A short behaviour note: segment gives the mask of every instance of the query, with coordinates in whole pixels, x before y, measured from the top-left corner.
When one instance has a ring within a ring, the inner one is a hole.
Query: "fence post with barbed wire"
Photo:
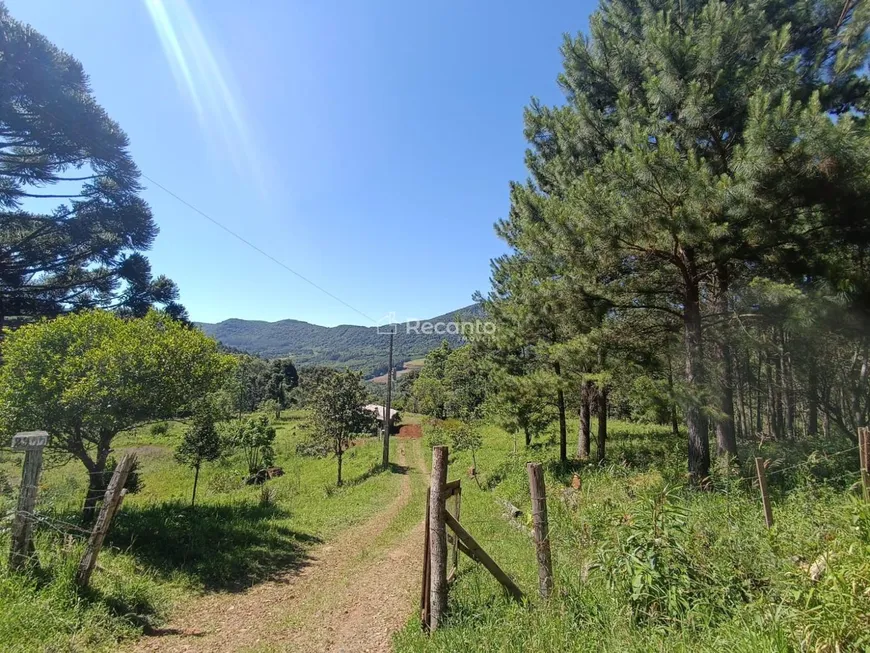
[[[33,520],[40,474],[42,469],[43,451],[48,442],[48,433],[43,431],[17,433],[12,440],[12,450],[25,450],[25,455],[17,507],[13,520],[9,567],[14,570],[23,569],[36,551],[32,541]]]

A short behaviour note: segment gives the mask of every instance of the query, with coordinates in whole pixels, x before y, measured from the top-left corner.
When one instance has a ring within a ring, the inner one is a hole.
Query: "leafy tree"
[[[275,399],[270,398],[262,402],[259,407],[260,411],[269,415],[274,416],[275,419],[279,419],[282,408],[280,403]]]
[[[84,507],[84,518],[91,518],[102,493],[102,480],[114,436],[147,421],[170,418],[196,400],[219,388],[233,368],[233,358],[219,352],[216,342],[197,331],[188,329],[166,316],[152,311],[143,318],[126,320],[106,311],[89,311],[24,326],[8,335],[3,347],[4,364],[0,371],[0,418],[4,432],[40,429],[50,433],[49,450],[65,457],[77,458],[84,464],[89,476],[89,485]]]
[[[193,422],[186,430],[183,438],[175,453],[175,457],[178,462],[193,468],[195,472],[191,503],[191,507],[194,507],[200,469],[203,462],[209,462],[218,459],[223,453],[225,442],[218,433],[213,412],[206,407],[200,407],[194,413]]]
[[[147,204],[140,196],[139,173],[129,154],[127,136],[96,102],[81,64],[26,25],[11,18],[5,6],[0,3],[0,73],[5,91],[0,97],[0,331],[9,316],[53,316],[71,309],[99,307],[121,309],[127,315],[142,317],[155,303],[164,305],[169,316],[186,320],[186,312],[177,302],[178,291],[174,283],[163,276],[152,278],[150,266],[141,252],[149,249],[158,231]],[[64,200],[50,211],[37,210],[46,200]]]
[[[255,411],[267,397],[267,383],[270,377],[269,361],[245,354],[236,354],[237,365],[233,374],[221,390],[221,394],[228,410],[240,418],[243,413]]]
[[[354,434],[370,432],[372,424],[372,415],[363,409],[367,397],[360,374],[347,370],[325,376],[315,390],[311,400],[313,437],[324,447],[329,447],[337,460],[337,485],[342,486],[342,459]]]
[[[486,395],[489,371],[487,362],[481,351],[467,344],[452,350],[447,341],[442,341],[441,346],[427,354],[422,370],[418,374],[412,375],[406,383],[412,383],[411,400],[414,406],[421,412],[443,419],[451,416],[472,419],[478,416]]]
[[[272,361],[269,379],[266,385],[266,398],[274,402],[275,406],[274,411],[276,418],[280,418],[281,410],[287,407],[289,400],[289,393],[298,386],[299,377],[296,368],[290,359],[278,359]]]
[[[323,366],[311,366],[302,368],[299,372],[298,398],[300,405],[310,405],[318,387],[330,377],[339,372],[335,369]]]
[[[407,411],[420,412],[419,404],[414,394],[414,385],[419,377],[420,371],[416,368],[405,373],[398,377],[396,385],[396,399],[393,401],[397,409]]]
[[[235,446],[241,448],[246,462],[247,471],[251,476],[255,475],[263,469],[272,465],[274,461],[274,451],[273,446],[276,435],[275,429],[272,425],[268,416],[261,413],[239,419],[228,426],[228,439]]]
[[[448,414],[465,420],[474,419],[480,416],[481,408],[486,397],[489,383],[489,372],[488,365],[481,351],[468,344],[451,351],[445,363],[443,382],[444,386],[450,390],[446,402],[446,409]]]
[[[421,374],[414,383],[413,390],[413,400],[421,413],[428,414],[440,419],[447,418],[447,402],[448,392],[444,385],[443,381],[435,377]]]
[[[559,276],[551,261],[543,256],[540,260],[519,253],[502,256],[492,262],[492,289],[486,299],[481,298],[488,316],[496,323],[495,333],[482,341],[498,365],[507,365],[510,374],[518,373],[517,363],[522,360],[522,367],[548,368],[551,392],[558,409],[560,460],[567,461],[566,381],[563,368],[564,361],[555,355],[557,347],[575,333],[576,325],[567,318],[573,314],[573,303],[567,285]],[[516,248],[522,246],[512,220],[525,221],[533,207],[517,203],[511,209],[511,219],[497,224],[497,232]]]
[[[476,458],[476,453],[482,446],[482,438],[473,425],[466,422],[459,422],[453,427],[449,429],[450,446],[455,451],[470,451],[474,468],[477,469]]]

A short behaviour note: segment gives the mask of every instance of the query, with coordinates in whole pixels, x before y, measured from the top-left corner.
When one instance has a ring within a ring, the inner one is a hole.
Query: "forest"
[[[689,479],[701,486],[709,476],[712,457],[738,456],[738,440],[789,439],[854,433],[868,418],[868,226],[866,215],[868,185],[866,8],[859,4],[795,3],[669,5],[607,2],[592,17],[589,34],[564,40],[563,106],[545,107],[534,101],[525,111],[529,180],[512,183],[510,214],[495,226],[511,252],[492,262],[492,289],[478,296],[487,318],[496,324],[495,336],[472,343],[472,350],[492,365],[493,385],[507,392],[502,405],[522,425],[546,405],[556,405],[561,458],[567,460],[566,414],[581,416],[577,455],[589,457],[589,414],[595,409],[604,423],[607,413],[686,428]],[[418,394],[426,394],[428,372],[437,373],[437,365],[426,365]],[[603,460],[604,430],[597,436]]]

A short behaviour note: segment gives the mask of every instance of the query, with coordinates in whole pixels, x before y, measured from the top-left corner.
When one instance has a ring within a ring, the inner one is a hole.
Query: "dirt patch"
[[[367,548],[388,527],[411,498],[411,478],[405,473],[399,494],[389,507],[366,522],[350,529],[313,551],[311,563],[299,572],[292,572],[277,580],[260,584],[241,594],[212,594],[193,601],[175,617],[169,625],[140,640],[133,651],[203,652],[222,651],[389,652],[392,633],[403,626],[414,607],[419,571],[417,560],[422,545],[423,527],[422,522],[385,549]],[[413,466],[424,469],[425,465],[418,443],[410,442],[399,447],[398,464],[406,466],[406,447]]]
[[[406,368],[396,371],[395,375],[395,379],[401,378],[403,376],[413,371],[421,369],[417,368],[406,367]],[[370,379],[371,382],[379,384],[386,385],[388,378],[386,373],[384,374]]]
[[[401,426],[397,437],[401,439],[413,440],[422,438],[422,427],[418,424],[408,424]]]

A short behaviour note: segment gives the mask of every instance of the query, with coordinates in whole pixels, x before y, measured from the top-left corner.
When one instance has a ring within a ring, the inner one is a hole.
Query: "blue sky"
[[[551,105],[563,99],[555,81],[559,71],[561,34],[585,30],[592,2],[418,2],[375,0],[308,2],[213,0],[5,0],[13,16],[28,23],[83,62],[98,100],[129,135],[133,157],[146,175],[373,320],[393,311],[398,319],[431,317],[471,303],[471,293],[488,288],[489,260],[505,250],[492,225],[508,211],[508,181],[524,179],[522,113],[532,95]],[[155,272],[167,274],[180,285],[182,300],[195,320],[296,318],[324,325],[369,323],[365,317],[308,284],[212,224],[150,182],[142,180],[161,233],[149,255]]]

